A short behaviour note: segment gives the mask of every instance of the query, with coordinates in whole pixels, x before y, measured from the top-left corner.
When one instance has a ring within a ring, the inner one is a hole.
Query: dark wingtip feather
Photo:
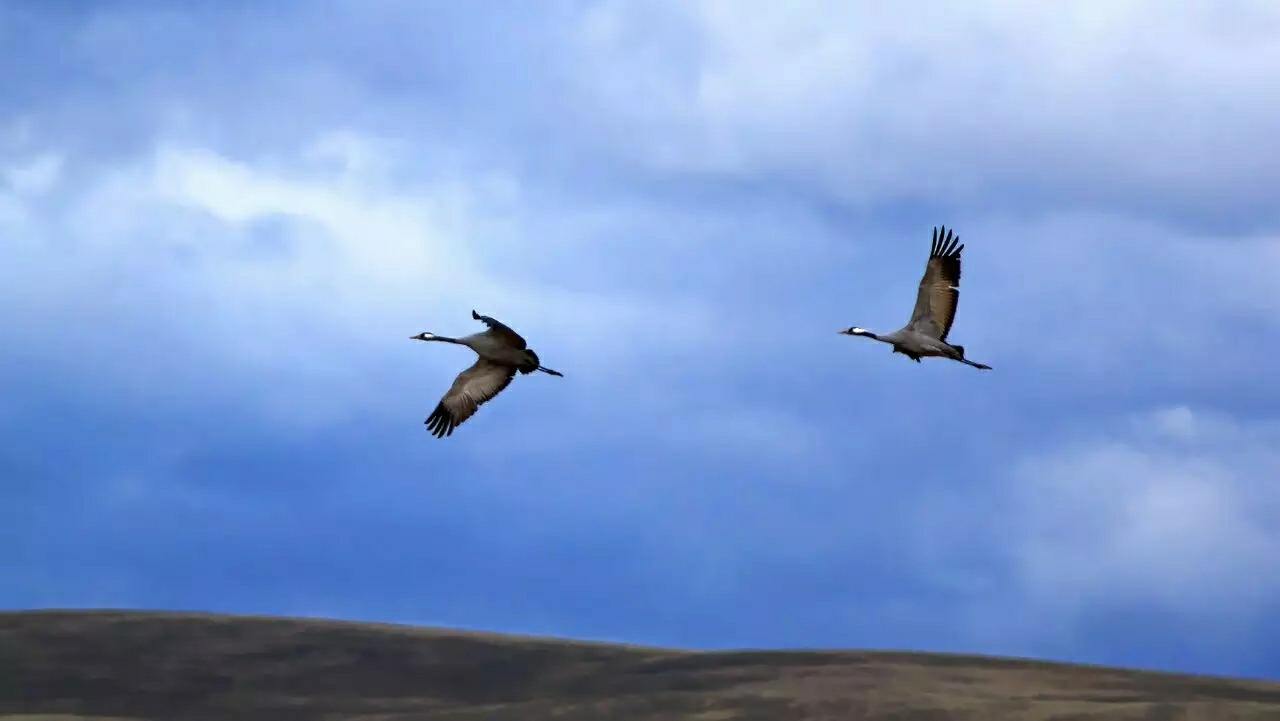
[[[425,422],[428,431],[437,438],[442,438],[452,432],[452,418],[441,402]]]
[[[957,255],[959,251],[959,236],[954,233],[954,230],[950,230],[944,225],[934,227],[930,255],[932,257],[946,257]]]
[[[473,319],[478,320],[482,317],[473,308],[472,312],[471,310]]]
[[[950,257],[958,257],[964,246],[960,242],[960,237],[952,230],[948,230],[945,225],[934,229],[934,236],[931,251],[931,257],[945,258]]]

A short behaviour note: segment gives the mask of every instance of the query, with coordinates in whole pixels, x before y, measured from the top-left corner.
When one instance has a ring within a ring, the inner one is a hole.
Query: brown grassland
[[[346,622],[168,613],[47,611],[0,613],[0,721],[236,719],[250,721],[324,720],[329,721],[633,721],[666,719],[788,721],[804,719],[910,721],[1033,719],[1047,721],[1187,721],[1280,720],[1280,684],[995,658],[920,653],[763,651],[695,652]]]

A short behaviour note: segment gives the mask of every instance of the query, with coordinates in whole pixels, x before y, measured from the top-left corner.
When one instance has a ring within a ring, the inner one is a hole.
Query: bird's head
[[[873,338],[877,338],[875,334],[865,329],[858,327],[851,327],[838,332],[842,334],[853,336],[861,336]]]
[[[435,334],[427,332],[424,332],[417,335],[409,337],[411,339],[423,341],[428,341],[432,340],[436,338]]]

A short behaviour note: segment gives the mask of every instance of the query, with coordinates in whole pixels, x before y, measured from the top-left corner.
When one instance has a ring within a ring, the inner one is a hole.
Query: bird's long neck
[[[422,339],[428,341],[436,341],[457,344],[464,344],[461,340],[456,338],[433,335],[432,336]]]

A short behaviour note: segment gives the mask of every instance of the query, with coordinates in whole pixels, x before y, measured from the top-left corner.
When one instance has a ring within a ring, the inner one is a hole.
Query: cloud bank
[[[0,563],[16,584],[0,592],[3,607],[111,605],[333,615],[698,646],[861,646],[1007,653],[1209,672],[1275,676],[1280,590],[1265,571],[1280,554],[1275,446],[1280,395],[1267,361],[1280,347],[1273,274],[1280,252],[1273,204],[1280,14],[1264,2],[923,6],[908,10],[843,3],[573,3],[467,11],[389,2],[168,9],[137,2],[74,10],[31,5],[0,10],[4,53],[21,72],[0,77],[0,380],[7,390],[0,402]],[[420,422],[468,357],[407,342],[415,332],[469,333],[472,307],[512,323],[565,379],[522,379],[445,444],[426,437]],[[903,360],[833,333],[852,324],[891,330],[907,320],[931,226],[956,226],[967,245],[963,299],[953,336],[995,372]]]

